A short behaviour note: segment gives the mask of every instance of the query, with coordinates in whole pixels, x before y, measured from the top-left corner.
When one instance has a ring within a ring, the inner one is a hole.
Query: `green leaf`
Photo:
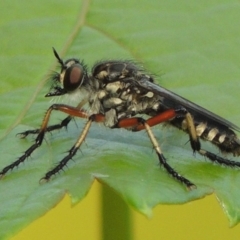
[[[83,1],[64,1],[26,2],[11,1],[1,5],[1,53],[0,58],[1,68],[0,107],[1,111],[0,132],[1,168],[18,158],[35,141],[33,136],[23,140],[14,137],[22,131],[39,127],[45,111],[52,103],[43,97],[49,90],[48,78],[56,63],[50,47],[54,46],[64,58],[71,56],[83,58],[90,70],[94,62],[103,59],[131,59],[144,65],[161,85],[236,123],[240,116],[237,106],[240,74],[239,65],[239,4],[234,1],[220,1],[194,2],[187,0],[178,2],[174,1]],[[188,142],[188,136],[179,130],[157,126],[153,130],[169,163],[179,172],[196,184],[198,189],[190,191],[170,177],[159,165],[149,140],[145,132],[133,133],[120,129],[112,130],[94,123],[85,142],[79,152],[69,164],[67,168],[47,184],[39,184],[39,179],[61,159],[76,141],[86,120],[76,119],[77,127],[74,122],[70,123],[68,130],[57,131],[47,135],[42,147],[35,151],[27,161],[5,177],[0,183],[0,201],[1,205],[0,216],[0,238],[6,238],[45,213],[59,202],[66,193],[71,194],[73,204],[78,202],[86,195],[95,179],[108,185],[118,193],[132,206],[139,211],[149,216],[153,207],[160,203],[169,204],[177,204],[203,197],[207,194],[214,192],[217,196],[232,225],[239,223],[240,211],[239,170],[213,165],[198,155],[194,156]],[[53,113],[50,123],[56,123],[65,117],[62,113]],[[208,143],[203,143],[204,147],[214,152],[219,151]],[[62,98],[54,101],[70,103],[68,99]]]

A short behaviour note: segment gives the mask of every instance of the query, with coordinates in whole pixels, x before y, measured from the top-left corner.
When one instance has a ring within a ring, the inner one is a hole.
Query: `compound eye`
[[[65,74],[63,82],[64,89],[67,91],[73,91],[77,89],[82,83],[84,76],[84,71],[83,67],[79,64],[73,64],[71,67],[67,68]]]

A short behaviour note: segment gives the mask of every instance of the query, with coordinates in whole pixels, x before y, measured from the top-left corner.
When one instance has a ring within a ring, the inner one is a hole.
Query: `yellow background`
[[[154,209],[152,219],[148,219],[144,216],[132,210],[133,232],[134,240],[145,240],[166,239],[170,240],[181,239],[192,239],[196,240],[211,239],[227,239],[236,240],[240,239],[240,225],[233,228],[229,228],[229,223],[227,218],[224,214],[214,195],[212,195],[203,199],[195,201],[182,205],[170,205],[166,206],[160,205]],[[53,209],[44,216],[31,224],[12,239],[13,240],[39,239],[50,240],[56,239],[60,240],[67,239],[76,240],[80,239],[101,240],[101,200],[100,195],[101,185],[96,181],[86,198],[74,207],[71,207],[70,198],[67,196]]]

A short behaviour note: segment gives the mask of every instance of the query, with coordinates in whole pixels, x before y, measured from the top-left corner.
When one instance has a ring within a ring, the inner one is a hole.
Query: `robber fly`
[[[86,118],[87,122],[76,142],[61,161],[53,168],[45,174],[41,181],[48,181],[57,173],[64,168],[68,162],[77,152],[87,135],[91,126],[92,122],[101,122],[106,126],[110,128],[124,128],[133,132],[138,131],[145,130],[158,157],[160,163],[167,172],[175,179],[185,185],[188,189],[192,189],[196,187],[193,183],[186,178],[182,176],[168,164],[152,131],[151,127],[164,122],[180,129],[187,133],[193,152],[197,152],[212,161],[224,165],[234,167],[240,167],[239,162],[229,160],[201,148],[200,139],[209,141],[218,147],[223,153],[231,153],[235,156],[240,156],[240,141],[233,130],[240,130],[237,126],[207,110],[156,84],[152,76],[148,75],[140,68],[130,61],[103,61],[95,64],[90,74],[83,62],[73,58],[63,61],[58,54],[55,49],[52,50],[61,67],[60,73],[56,73],[52,78],[53,84],[49,92],[45,97],[52,97],[66,94],[82,96],[80,103],[75,107],[63,104],[54,104],[50,106],[45,115],[40,129],[30,130],[20,133],[21,137],[23,138],[30,134],[37,134],[34,144],[27,149],[22,156],[14,162],[2,169],[0,173],[0,178],[24,161],[31,155],[34,150],[41,146],[45,133],[66,127],[71,120],[75,117]],[[59,124],[48,126],[49,119],[53,110],[58,110],[69,115]],[[85,104],[89,105],[90,111],[86,111],[82,108]],[[148,115],[148,120],[140,117],[143,114]]]

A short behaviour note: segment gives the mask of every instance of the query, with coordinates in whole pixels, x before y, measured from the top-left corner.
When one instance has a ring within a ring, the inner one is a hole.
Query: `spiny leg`
[[[104,115],[100,114],[94,114],[89,117],[89,118],[78,139],[74,145],[68,152],[68,153],[55,167],[46,173],[44,177],[40,180],[42,182],[49,181],[53,175],[54,175],[62,170],[73,157],[77,152],[81,145],[85,139],[88,133],[90,128],[93,121],[96,122],[103,122],[104,120]]]
[[[89,118],[78,139],[72,148],[69,150],[67,155],[52,169],[46,173],[44,177],[40,180],[42,182],[49,181],[51,177],[62,170],[67,164],[69,160],[71,160],[76,153],[77,151],[80,147],[82,143],[85,139],[88,133],[92,122],[91,118]]]
[[[0,178],[1,178],[8,172],[16,167],[21,163],[25,161],[33,152],[36,149],[40,146],[41,146],[47,127],[50,117],[52,111],[54,110],[58,110],[66,113],[72,116],[75,116],[83,118],[87,118],[88,116],[84,111],[67,105],[61,104],[53,104],[47,111],[42,122],[42,124],[39,130],[39,132],[35,140],[35,143],[26,150],[22,156],[17,159],[17,160],[5,167],[0,171]]]
[[[24,154],[15,161],[2,169],[0,172],[0,178],[1,178],[8,172],[16,167],[21,163],[25,161],[32,153],[32,152],[42,144],[42,141],[44,137],[44,132],[40,132],[35,140],[35,143],[29,148],[24,152]]]
[[[166,121],[175,117],[179,110],[179,113],[185,112],[181,109],[175,111],[175,110],[170,109],[158,115],[148,119],[149,120],[145,120],[141,118],[137,118],[137,117],[127,119],[123,119],[118,122],[115,127],[131,128],[132,131],[139,131],[145,129],[154,148],[158,157],[160,163],[172,177],[182,183],[190,190],[191,190],[197,187],[190,181],[182,176],[176,171],[168,164],[154,135],[151,130],[150,126],[153,126],[162,122]]]
[[[240,162],[234,161],[227,159],[221,157],[217,155],[206,150],[201,149],[197,152],[203,156],[206,157],[213,162],[215,162],[221,165],[223,165],[231,167],[240,167]]]
[[[195,189],[196,187],[192,182],[182,176],[176,171],[167,163],[166,159],[162,153],[162,152],[158,143],[156,139],[151,130],[150,126],[146,123],[144,123],[145,128],[148,135],[158,156],[160,163],[167,171],[171,176],[182,183],[190,190]]]

